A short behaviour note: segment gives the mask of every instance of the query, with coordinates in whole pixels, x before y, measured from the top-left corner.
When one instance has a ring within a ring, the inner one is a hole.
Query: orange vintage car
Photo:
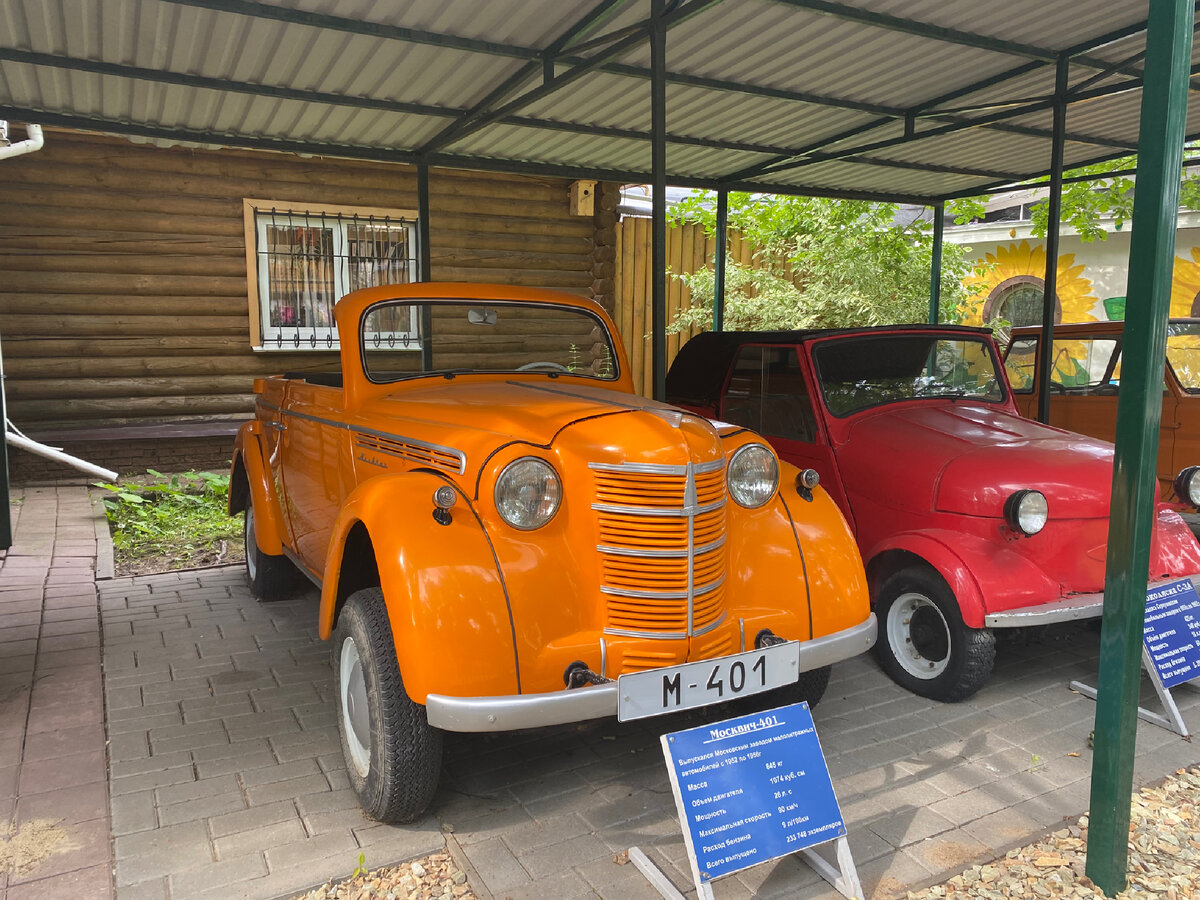
[[[1122,321],[1061,324],[1054,325],[1050,382],[1050,425],[1109,441],[1115,440],[1124,325]],[[1200,460],[1200,319],[1169,320],[1157,470],[1162,499],[1189,511],[1200,505],[1200,478],[1195,464]],[[1037,418],[1040,379],[1037,375],[1038,348],[1041,338],[1041,326],[1014,327],[1003,358],[1018,409],[1026,417]],[[1189,515],[1189,524],[1196,530],[1196,518]]]
[[[411,821],[430,804],[439,778],[443,732],[499,731],[615,716],[625,721],[767,692],[778,703],[820,699],[834,662],[868,650],[876,635],[861,558],[841,512],[812,476],[783,462],[757,434],[636,396],[617,330],[598,304],[571,295],[503,286],[425,283],[371,288],[348,295],[336,305],[342,372],[285,375],[256,381],[256,418],[239,431],[233,458],[230,512],[244,512],[248,580],[264,601],[288,595],[297,570],[320,586],[319,631],[332,641],[338,721],[350,781],[368,815],[386,821]]]

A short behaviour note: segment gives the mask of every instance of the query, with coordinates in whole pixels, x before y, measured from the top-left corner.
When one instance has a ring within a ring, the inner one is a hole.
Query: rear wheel
[[[339,615],[333,642],[333,667],[337,684],[337,719],[349,780],[365,813],[378,821],[392,823],[411,822],[420,816],[432,801],[440,776],[442,756],[442,733],[428,725],[425,707],[410,700],[403,684],[382,591],[376,587],[352,593]]]
[[[283,555],[267,555],[258,548],[255,532],[255,515],[252,499],[248,496],[244,517],[244,537],[247,577],[252,594],[262,601],[266,602],[287,599],[292,592],[297,572],[292,563]]]
[[[964,700],[980,689],[990,676],[995,658],[995,639],[991,630],[969,628],[963,621],[956,599],[941,577],[926,567],[910,567],[894,574],[880,588],[876,606],[882,633],[874,648],[883,670],[897,683],[919,695],[940,701],[953,702]]]

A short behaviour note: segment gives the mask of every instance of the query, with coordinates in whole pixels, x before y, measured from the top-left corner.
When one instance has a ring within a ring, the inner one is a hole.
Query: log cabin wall
[[[252,416],[251,379],[270,373],[336,367],[336,354],[251,351],[243,197],[303,204],[417,209],[414,167],[262,152],[151,147],[115,138],[48,130],[44,150],[0,163],[0,328],[10,420],[25,433],[120,471],[221,465],[231,450],[233,422]],[[562,289],[613,305],[611,248],[615,243],[615,188],[604,186],[592,217],[569,215],[567,180],[435,169],[430,174],[432,276],[439,281],[499,282]],[[15,449],[9,455],[14,481],[69,475],[74,471]]]

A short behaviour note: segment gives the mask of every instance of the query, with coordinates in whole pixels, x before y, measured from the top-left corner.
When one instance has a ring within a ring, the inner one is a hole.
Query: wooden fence
[[[651,396],[653,391],[652,352],[650,334],[652,315],[650,304],[652,277],[651,254],[651,219],[642,217],[625,217],[616,225],[615,318],[629,356],[635,386],[645,396]],[[701,226],[690,224],[667,228],[666,236],[667,290],[667,324],[674,322],[680,313],[691,305],[691,291],[675,274],[694,272],[705,266],[712,268],[715,249],[715,238],[706,236]],[[751,262],[753,250],[740,236],[730,233],[730,255],[732,260],[747,265]],[[667,337],[667,363],[668,367],[683,342],[702,329],[695,327],[682,332],[669,333]]]

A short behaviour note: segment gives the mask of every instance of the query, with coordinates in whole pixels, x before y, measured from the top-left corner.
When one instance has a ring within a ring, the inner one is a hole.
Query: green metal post
[[[935,325],[939,323],[941,277],[944,230],[945,202],[938,202],[934,207],[934,224],[931,266],[930,287],[929,322]]]
[[[1116,443],[1099,673],[1086,873],[1109,897],[1126,888],[1127,852],[1150,539],[1157,491],[1155,469],[1161,412],[1161,395],[1192,39],[1194,0],[1150,0],[1140,126],[1137,183],[1131,242]]]
[[[1066,128],[1066,94],[1069,84],[1069,56],[1059,56],[1056,72],[1050,181],[1047,207],[1046,250],[1046,263],[1043,292],[1042,331],[1037,360],[1038,396],[1037,419],[1048,424],[1050,412],[1050,389],[1053,348],[1054,317],[1057,297],[1057,278],[1062,185]]]
[[[667,343],[666,338],[666,163],[665,139],[666,135],[666,72],[665,47],[666,29],[663,17],[665,10],[665,0],[652,0],[651,11],[650,49],[652,76],[651,92],[652,132],[652,285],[651,297],[652,315],[651,329],[652,351],[652,397],[662,401],[665,397]]]
[[[418,282],[431,282],[430,211],[429,169],[426,160],[422,159],[417,162],[418,234]],[[422,371],[431,371],[433,367],[432,324],[431,307],[427,303],[421,306],[420,320]]]
[[[713,331],[720,333],[723,329],[725,304],[725,284],[728,217],[728,189],[721,188],[717,192],[717,201],[715,231],[714,272],[714,298]]]

